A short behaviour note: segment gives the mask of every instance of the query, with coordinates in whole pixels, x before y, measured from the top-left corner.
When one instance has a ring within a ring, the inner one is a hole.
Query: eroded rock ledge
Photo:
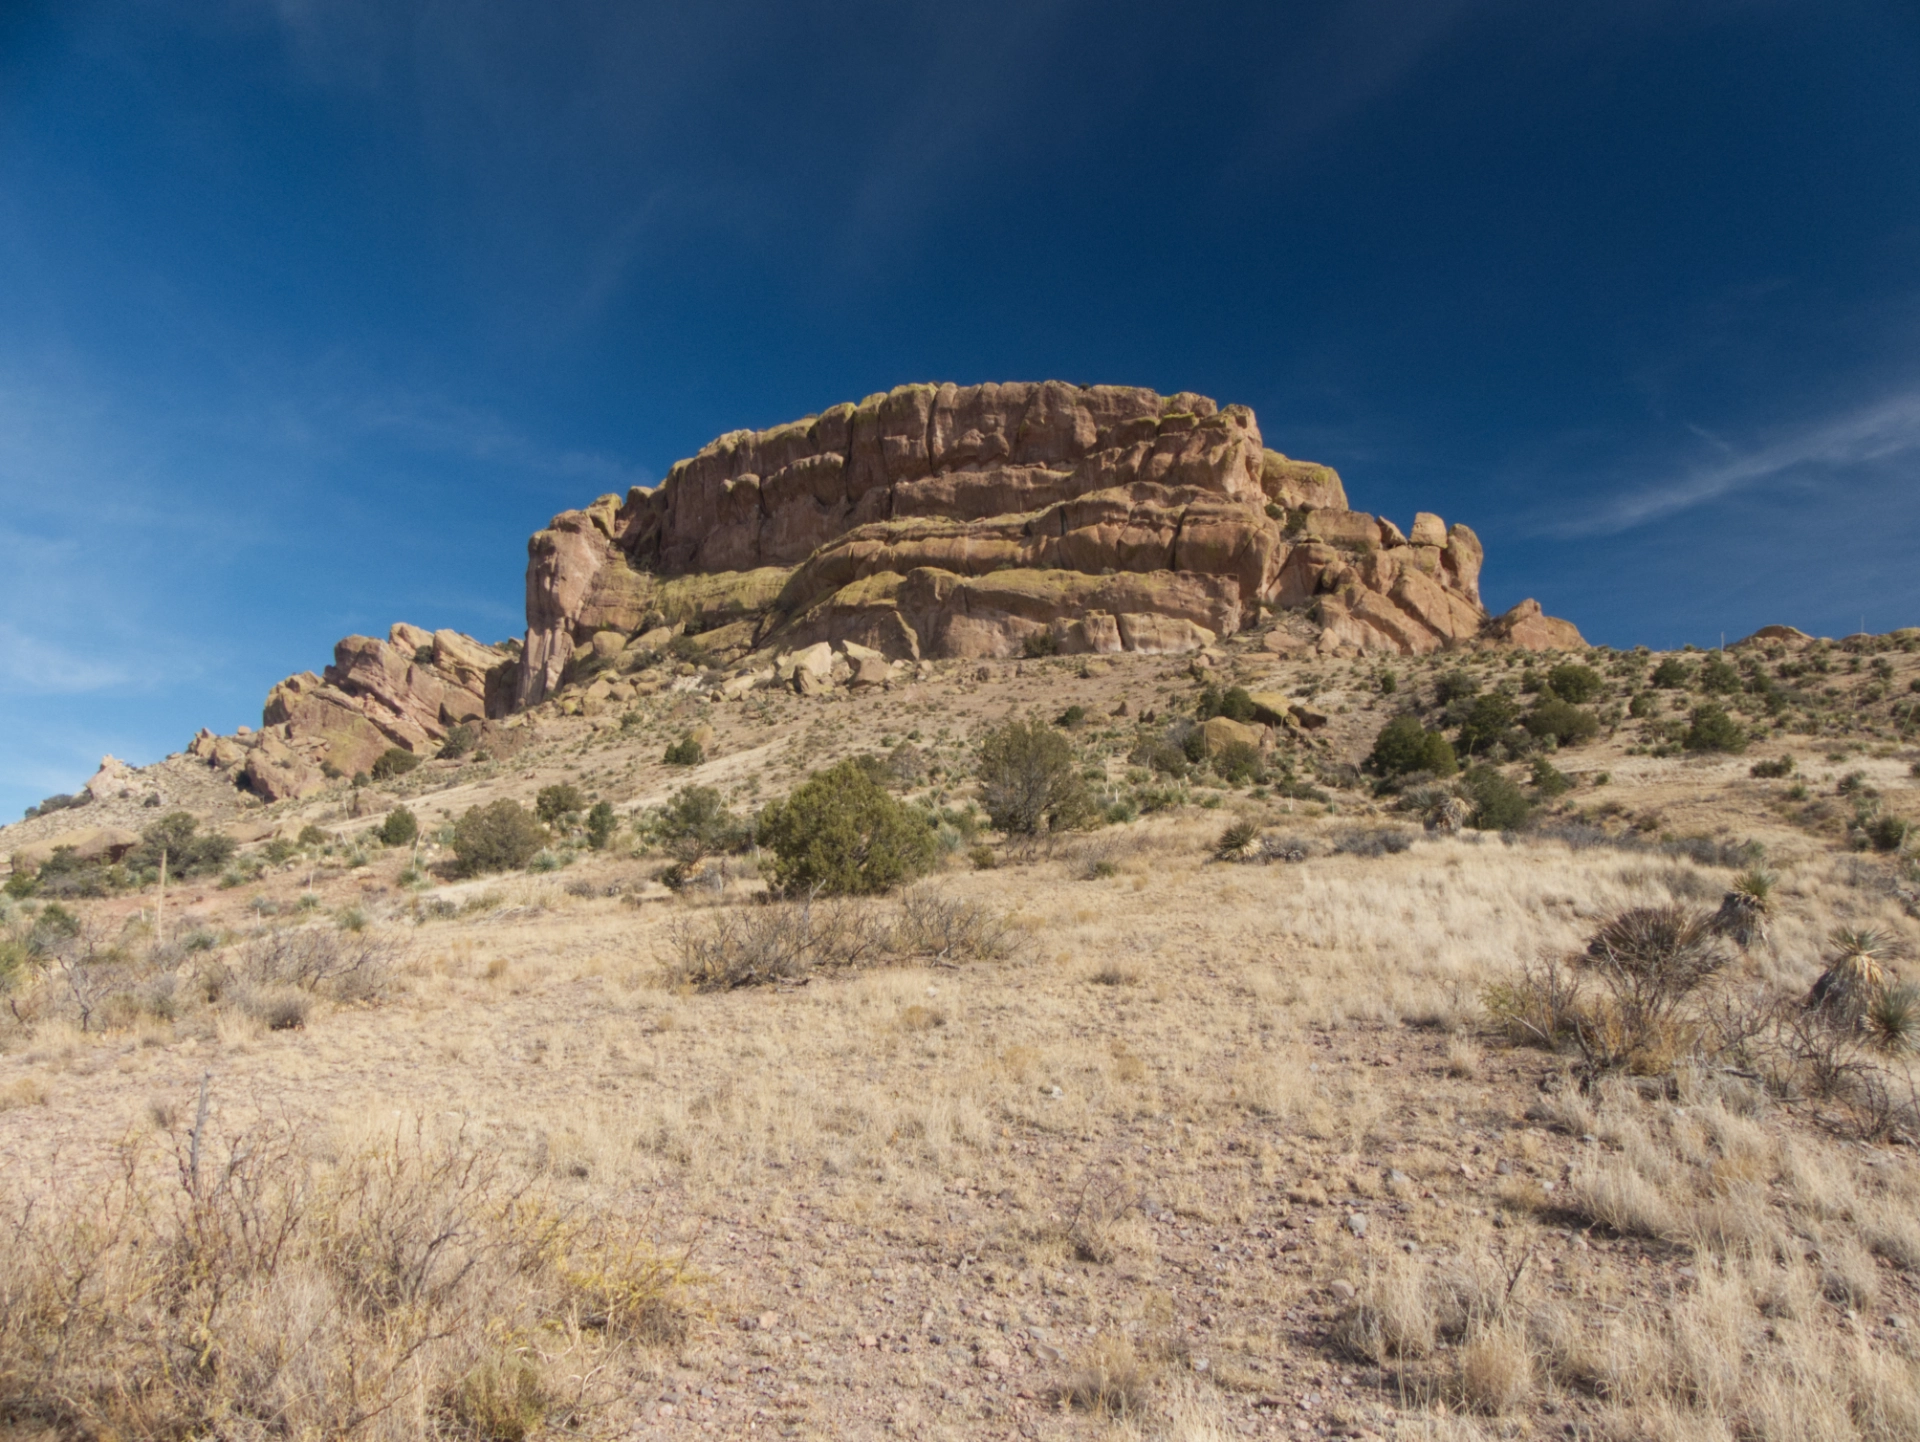
[[[1046,384],[907,386],[764,432],[730,432],[672,469],[664,483],[558,516],[529,542],[528,631],[514,704],[534,705],[561,684],[581,648],[602,632],[634,633],[676,619],[730,628],[726,643],[743,650],[849,640],[897,658],[1008,656],[1034,646],[1085,652],[1187,651],[1239,630],[1262,608],[1310,608],[1333,648],[1419,653],[1478,640],[1545,648],[1583,645],[1573,626],[1532,612],[1493,627],[1479,601],[1482,546],[1470,528],[1422,512],[1406,534],[1390,521],[1350,509],[1337,473],[1266,449],[1252,411],[1192,394]],[[670,582],[703,576],[703,599]]]
[[[1577,630],[1529,601],[1494,619],[1480,604],[1481,542],[1470,528],[1423,511],[1405,533],[1390,520],[1351,509],[1337,473],[1266,448],[1252,410],[1189,393],[1047,383],[909,385],[769,430],[730,432],[674,466],[663,483],[560,514],[529,540],[524,643],[489,647],[452,632],[396,625],[386,641],[349,636],[323,676],[294,675],[270,693],[259,734],[198,738],[195,749],[267,797],[301,794],[331,774],[361,771],[392,745],[421,755],[437,748],[450,726],[532,708],[574,683],[608,685],[677,644],[682,658],[733,664],[760,653],[726,684],[797,675],[782,659],[813,648],[885,664],[1040,653],[1193,652],[1283,609],[1302,613],[1322,654],[1421,653],[1470,644],[1565,650],[1585,646]]]

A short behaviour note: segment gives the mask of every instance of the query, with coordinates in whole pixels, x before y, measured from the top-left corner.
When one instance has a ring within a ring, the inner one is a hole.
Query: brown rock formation
[[[1005,657],[1026,652],[1188,652],[1237,632],[1265,607],[1304,610],[1318,625],[1319,652],[1416,654],[1480,641],[1545,649],[1581,646],[1577,630],[1528,602],[1490,623],[1479,598],[1483,547],[1470,528],[1421,511],[1408,529],[1350,507],[1336,472],[1265,448],[1253,412],[1188,393],[1044,383],[906,386],[766,431],[729,433],[673,467],[663,484],[561,514],[529,540],[525,642],[515,651],[399,624],[386,640],[346,637],[323,676],[292,676],[270,694],[258,738],[198,738],[194,750],[267,796],[300,795],[327,774],[363,771],[390,745],[420,753],[435,747],[451,725],[533,707],[573,680],[587,683],[566,705],[603,707],[632,693],[625,681],[671,643],[699,660],[732,660],[751,650],[792,654],[823,643],[877,653],[856,677],[867,686],[885,684],[884,663],[935,657]],[[839,678],[807,668],[794,685],[831,686]],[[1276,632],[1276,651],[1315,643]]]
[[[528,631],[513,704],[534,705],[560,684],[599,630],[629,633],[673,616],[663,600],[674,587],[698,576],[713,595],[680,608],[692,615],[734,616],[736,649],[853,640],[897,659],[924,656],[1009,656],[1036,641],[1070,651],[1190,650],[1240,628],[1258,602],[1295,608],[1320,603],[1324,649],[1423,652],[1480,638],[1488,622],[1477,592],[1483,551],[1472,530],[1421,512],[1405,535],[1392,523],[1352,509],[1333,470],[1265,449],[1252,411],[1191,394],[1045,384],[907,386],[764,432],[731,432],[673,468],[662,485],[561,515],[529,541]]]

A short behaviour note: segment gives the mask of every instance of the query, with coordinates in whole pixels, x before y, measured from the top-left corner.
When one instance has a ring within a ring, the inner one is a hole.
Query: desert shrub
[[[390,747],[373,762],[369,772],[371,779],[378,781],[386,780],[408,773],[420,764],[421,757],[402,747]]]
[[[1598,719],[1593,712],[1575,706],[1553,695],[1541,700],[1522,719],[1521,725],[1534,737],[1544,739],[1550,737],[1561,746],[1577,745],[1596,736],[1600,728]]]
[[[1897,851],[1904,848],[1914,833],[1914,823],[1905,819],[1889,815],[1882,815],[1875,818],[1864,827],[1864,834],[1867,841],[1874,849],[1885,852]]]
[[[1256,709],[1250,694],[1243,687],[1235,686],[1223,690],[1212,683],[1202,689],[1196,704],[1196,718],[1202,721],[1222,716],[1241,723],[1253,721]]]
[[[1757,779],[1780,779],[1792,775],[1795,769],[1795,759],[1790,755],[1784,755],[1776,760],[1765,760],[1754,763],[1750,768],[1750,775]]]
[[[1477,695],[1480,689],[1478,680],[1463,669],[1457,668],[1440,676],[1435,683],[1436,699],[1441,706],[1448,706],[1458,701],[1468,700]]]
[[[1766,941],[1769,922],[1776,908],[1774,893],[1776,879],[1772,873],[1755,867],[1741,874],[1723,896],[1720,907],[1713,920],[1714,929],[1743,949]]]
[[[1384,777],[1394,777],[1420,772],[1442,777],[1457,773],[1458,763],[1452,746],[1440,732],[1427,730],[1412,713],[1404,713],[1389,721],[1378,734],[1367,762],[1369,767]]]
[[[1061,1395],[1063,1400],[1076,1408],[1102,1418],[1126,1419],[1140,1416],[1149,1408],[1160,1367],[1152,1360],[1141,1355],[1129,1337],[1111,1331],[1077,1351]]]
[[[1552,765],[1549,761],[1542,757],[1534,760],[1531,767],[1531,782],[1541,797],[1545,799],[1557,798],[1573,788],[1575,783],[1572,778]]]
[[[1609,994],[1609,1006],[1593,1009],[1576,1021],[1577,1038],[1590,1063],[1602,1066],[1632,1065],[1643,1070],[1664,1070],[1681,1056],[1691,1041],[1682,1011],[1690,997],[1725,967],[1728,957],[1717,936],[1713,918],[1678,906],[1631,908],[1609,919],[1590,939],[1575,961],[1600,979]]]
[[[628,1221],[566,1214],[528,1183],[507,1179],[487,1152],[462,1134],[436,1138],[419,1124],[331,1159],[317,1158],[292,1124],[216,1139],[200,1120],[158,1160],[131,1151],[109,1179],[65,1180],[53,1199],[7,1206],[0,1219],[0,1416],[54,1421],[61,1435],[142,1439],[284,1435],[389,1442],[432,1435],[505,1440],[544,1431],[551,1395],[572,1427],[620,1400],[612,1382],[578,1385],[634,1345],[674,1341],[684,1330],[682,1266],[648,1247]],[[550,1337],[552,1349],[513,1347],[511,1338]]]
[[[369,1000],[385,992],[401,953],[394,941],[366,931],[363,918],[359,927],[348,926],[333,930],[315,926],[268,929],[251,937],[238,949],[233,967],[235,977],[245,988],[288,989],[344,1001]]]
[[[617,828],[617,816],[611,803],[603,800],[598,802],[589,810],[586,820],[586,832],[589,845],[593,850],[604,850],[612,839]]]
[[[501,798],[483,807],[472,807],[456,821],[451,845],[462,872],[469,875],[524,867],[543,846],[548,834],[535,817],[511,799]]]
[[[417,818],[410,810],[403,806],[394,808],[375,832],[380,841],[389,847],[410,846],[418,837],[419,831]]]
[[[1255,746],[1243,741],[1232,741],[1213,756],[1211,763],[1214,771],[1223,780],[1236,787],[1266,779],[1261,754]]]
[[[315,824],[307,822],[298,834],[297,843],[301,848],[324,847],[332,842],[333,836]]]
[[[660,840],[677,860],[689,864],[711,854],[735,851],[751,839],[751,830],[726,807],[720,790],[709,786],[687,786],[676,793],[649,821],[650,833]]]
[[[1057,726],[1068,729],[1076,728],[1084,724],[1087,715],[1085,707],[1076,704],[1069,706],[1056,717],[1054,723]]]
[[[438,757],[445,759],[457,759],[474,751],[478,738],[474,727],[464,722],[450,727],[438,751]]]
[[[1719,706],[1707,704],[1693,709],[1683,743],[1688,751],[1741,753],[1748,745],[1748,737],[1744,728]]]
[[[1058,655],[1060,648],[1059,637],[1050,629],[1028,634],[1022,641],[1022,653],[1026,658],[1035,659]]]
[[[1011,718],[985,732],[978,745],[978,772],[982,785],[981,802],[993,826],[1009,835],[1031,836],[1044,831],[1059,831],[1088,825],[1098,817],[1090,792],[1076,769],[1071,744],[1054,729],[1033,718],[1023,720]]]
[[[1190,766],[1184,747],[1169,734],[1162,732],[1153,732],[1142,736],[1129,757],[1129,764],[1178,779],[1184,779],[1188,774]]]
[[[1631,698],[1628,707],[1628,716],[1637,719],[1643,719],[1656,715],[1659,708],[1659,699],[1650,692],[1639,692]]]
[[[1714,653],[1703,663],[1699,675],[1700,689],[1711,694],[1737,694],[1744,689],[1744,682],[1739,670],[1718,653]]]
[[[1514,727],[1519,714],[1518,704],[1511,696],[1499,691],[1487,691],[1474,696],[1461,720],[1457,740],[1459,753],[1468,756],[1480,755],[1505,738]]]
[[[703,746],[689,734],[681,738],[667,747],[662,758],[665,764],[676,766],[689,767],[700,765],[705,759]]]
[[[56,794],[46,798],[36,806],[26,807],[23,819],[31,820],[67,809],[86,804],[91,798],[89,793],[74,794]]]
[[[759,840],[775,853],[774,882],[778,889],[789,894],[820,892],[827,895],[883,892],[932,868],[938,853],[932,826],[925,816],[892,796],[857,764],[848,760],[809,778],[783,802],[775,803],[762,812],[756,828]],[[1061,740],[1042,725],[1042,734]]]
[[[33,873],[23,870],[16,870],[10,874],[3,888],[0,888],[9,899],[22,900],[32,897],[38,889],[37,877]]]
[[[670,980],[697,990],[714,991],[798,981],[821,971],[913,961],[1004,958],[1018,950],[1019,935],[999,913],[976,903],[951,899],[922,887],[906,892],[895,905],[865,901],[808,899],[726,911],[678,924],[671,934]]]
[[[1650,682],[1653,687],[1660,689],[1689,689],[1692,683],[1693,674],[1691,666],[1674,656],[1667,656],[1662,659],[1653,671]]]
[[[237,845],[230,837],[200,832],[196,818],[186,811],[173,811],[143,830],[140,844],[126,855],[123,864],[129,874],[138,881],[158,874],[162,851],[166,854],[169,877],[182,879],[218,873],[233,857]]]
[[[558,783],[542,788],[536,795],[535,810],[538,820],[550,826],[559,825],[587,808],[587,798],[578,786],[568,783]]]
[[[1467,771],[1461,783],[1474,810],[1467,824],[1477,830],[1508,831],[1523,827],[1531,815],[1533,805],[1518,785],[1494,767],[1479,764]]]
[[[1259,838],[1260,828],[1256,822],[1244,819],[1228,824],[1214,845],[1213,854],[1216,860],[1245,860],[1249,850]]]
[[[1405,831],[1394,828],[1377,828],[1344,832],[1333,843],[1334,853],[1371,858],[1404,853],[1411,847],[1413,838]]]
[[[1548,671],[1545,686],[1558,698],[1571,704],[1581,705],[1599,695],[1604,688],[1604,680],[1596,670],[1581,663],[1569,661],[1555,665]]]

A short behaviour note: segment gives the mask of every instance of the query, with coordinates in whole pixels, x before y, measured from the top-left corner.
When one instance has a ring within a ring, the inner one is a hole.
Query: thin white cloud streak
[[[1743,453],[1732,451],[1716,437],[1713,443],[1730,457],[1705,467],[1690,470],[1663,484],[1645,487],[1611,500],[1589,514],[1550,528],[1550,533],[1571,538],[1619,533],[1772,481],[1811,471],[1835,472],[1882,462],[1920,449],[1920,389],[1892,396],[1871,406],[1803,429]]]
[[[122,666],[75,646],[65,645],[28,635],[9,623],[0,622],[0,694],[54,695],[88,693],[120,689],[132,678]]]

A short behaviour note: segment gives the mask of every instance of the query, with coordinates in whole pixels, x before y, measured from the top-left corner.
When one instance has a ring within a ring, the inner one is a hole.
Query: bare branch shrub
[[[558,1407],[577,1423],[613,1399],[604,1363],[629,1344],[672,1337],[684,1287],[683,1271],[607,1222],[581,1223],[503,1176],[467,1137],[435,1138],[416,1125],[326,1164],[307,1154],[291,1127],[258,1128],[215,1152],[202,1120],[180,1144],[178,1174],[169,1181],[130,1151],[109,1186],[75,1182],[0,1213],[0,1416],[33,1421],[62,1435],[147,1439],[273,1435],[394,1439],[442,1435],[527,1437]]]

